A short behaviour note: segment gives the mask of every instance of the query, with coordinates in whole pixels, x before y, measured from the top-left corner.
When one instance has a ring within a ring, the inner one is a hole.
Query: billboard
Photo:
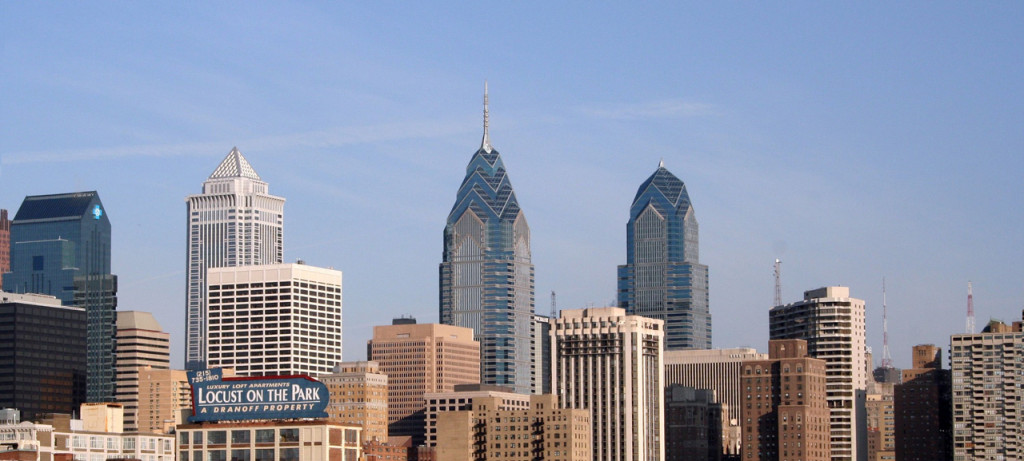
[[[329,402],[329,394],[325,385],[305,375],[260,377],[223,377],[220,367],[206,370],[189,371],[188,376],[192,391],[192,414],[188,422],[256,420],[308,418],[324,418],[328,416],[325,410]]]

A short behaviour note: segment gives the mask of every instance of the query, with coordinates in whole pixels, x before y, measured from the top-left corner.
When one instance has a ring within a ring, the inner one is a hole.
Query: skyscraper
[[[555,394],[560,395],[562,407],[589,409],[593,426],[593,459],[613,461],[659,461],[665,459],[664,424],[664,371],[662,353],[664,346],[664,323],[660,320],[626,314],[624,309],[613,307],[563,310],[552,327],[554,356],[553,367]]]
[[[268,187],[237,148],[233,148],[204,183],[202,193],[188,196],[186,200],[188,221],[186,281],[186,368],[200,369],[206,366],[205,336],[207,325],[207,304],[205,299],[208,268],[282,263],[283,259],[283,209],[285,198],[269,195]]]
[[[132,433],[140,428],[137,417],[140,403],[140,373],[143,368],[160,369],[170,369],[170,333],[164,332],[152,313],[137,311],[122,311],[117,313],[116,356],[116,400],[124,405],[124,428]]]
[[[481,146],[471,158],[444,231],[443,261],[440,265],[440,321],[444,324],[472,328],[481,344],[481,378],[483,383],[513,387],[518,393],[531,393],[534,385],[532,346],[534,302],[534,268],[531,262],[530,229],[519,205],[499,153],[491,147],[488,131],[488,98],[485,86],[484,105],[484,132]]]
[[[867,446],[865,404],[867,381],[865,330],[865,304],[863,300],[851,298],[848,287],[832,286],[805,291],[803,301],[773,307],[769,312],[770,340],[785,339],[802,339],[807,341],[807,351],[810,356],[822,359],[826,362],[828,403],[831,413],[831,457],[833,461],[866,459]]]
[[[207,271],[208,298],[207,359],[209,367],[233,367],[239,376],[317,375],[331,372],[336,364],[342,360],[342,273],[336,270],[300,264],[274,264],[254,266],[211,268]]]
[[[930,344],[915,345],[912,350],[912,368],[902,370],[902,383],[896,385],[894,391],[895,459],[902,461],[947,461],[953,458],[951,372],[942,368],[941,348]],[[958,361],[962,365],[968,361],[963,354],[963,344],[959,344],[957,352]],[[965,448],[966,434],[961,434],[959,440],[961,448]],[[983,346],[980,356],[984,357],[985,351]],[[961,411],[959,415],[963,417],[968,414]],[[964,409],[962,403],[958,410]]]
[[[665,321],[666,349],[710,349],[712,344],[711,319],[708,294],[708,266],[699,263],[699,249],[698,226],[684,183],[665,168],[662,161],[657,169],[639,188],[630,209],[630,218],[627,224],[627,263],[618,267],[618,304],[630,314],[659,319]]]
[[[3,274],[10,270],[10,221],[8,218],[8,211],[5,209],[0,209],[0,292],[3,288]]]
[[[47,294],[57,297],[65,305],[83,307],[87,315],[87,400],[91,402],[113,401],[115,384],[114,365],[116,321],[116,277],[111,274],[111,227],[107,212],[95,191],[26,197],[11,224],[11,271],[4,275],[4,289],[10,292]]]

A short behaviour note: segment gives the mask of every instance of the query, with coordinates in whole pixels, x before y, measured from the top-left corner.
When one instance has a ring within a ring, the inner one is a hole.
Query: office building
[[[451,411],[464,411],[471,410],[473,400],[477,398],[496,398],[499,403],[492,409],[503,410],[524,410],[530,408],[530,395],[514,393],[510,387],[477,384],[460,384],[454,386],[454,390],[449,392],[424,393],[426,430],[426,439],[425,446],[430,447],[436,447],[438,439],[438,431],[437,426],[438,414]]]
[[[592,460],[591,440],[592,424],[589,411],[582,409],[560,408],[556,394],[526,396],[530,405],[524,409],[503,409],[501,397],[474,397],[467,410],[445,411],[438,413],[438,441],[436,449],[437,460],[465,460],[482,459],[508,461],[556,460],[561,461]]]
[[[0,291],[3,291],[3,274],[10,271],[10,221],[8,217],[8,211],[5,209],[0,209]]]
[[[86,379],[86,313],[84,309],[62,305],[59,299],[52,296],[13,293],[0,293],[0,384],[0,408],[18,408],[25,420],[34,420],[43,413],[73,413],[85,401]]]
[[[137,410],[135,419],[138,432],[151,433],[171,433],[177,425],[185,423],[187,416],[191,414],[192,403],[191,390],[185,370],[161,369],[146,366],[138,369],[138,387]],[[234,376],[233,370],[227,369],[222,371],[225,377]]]
[[[362,444],[373,441],[381,443],[388,442],[388,411],[387,392],[388,377],[381,372],[379,363],[372,361],[359,361],[355,362],[343,362],[336,365],[332,373],[318,376],[318,380],[326,386],[330,395],[330,401],[326,411],[332,421],[361,427]]]
[[[894,396],[894,384],[890,382],[877,382],[872,379],[869,383],[866,395],[865,411],[866,415],[867,447],[867,460],[872,461],[891,461],[896,459],[896,442]],[[887,375],[885,379],[891,379]]]
[[[474,384],[480,382],[480,343],[474,339],[473,329],[468,328],[437,324],[416,324],[414,319],[395,319],[393,325],[375,326],[372,339],[368,343],[368,358],[379,363],[381,372],[388,376],[388,436],[411,436],[414,448],[425,443],[425,394],[430,393],[453,391],[458,384]]]
[[[659,319],[665,322],[666,349],[710,349],[712,344],[711,316],[709,309],[708,284],[708,266],[699,263],[699,249],[698,224],[684,183],[665,168],[663,163],[639,188],[630,208],[630,216],[627,226],[627,263],[618,267],[618,304],[630,314]]]
[[[678,385],[699,389],[708,389],[714,392],[715,401],[721,405],[720,432],[722,436],[721,447],[723,456],[739,457],[741,444],[740,409],[743,401],[740,380],[741,366],[744,361],[753,360],[768,360],[768,354],[758,352],[752,348],[733,348],[729,349],[695,350],[672,350],[663,352],[666,386]]]
[[[662,418],[664,413],[664,373],[662,355],[664,347],[664,323],[660,320],[627,314],[623,308],[608,307],[563,310],[553,326],[553,362],[554,386],[564,408],[590,409],[593,426],[593,459],[616,461],[649,461],[665,459],[664,427]]]
[[[133,432],[140,430],[137,421],[140,393],[139,378],[141,370],[146,367],[153,369],[170,369],[170,333],[164,332],[152,313],[137,311],[122,311],[117,313],[116,356],[116,400],[123,405],[126,431]]]
[[[268,184],[264,182],[237,148],[233,148],[204,183],[201,194],[186,197],[188,222],[186,282],[186,368],[195,370],[206,368],[207,304],[205,298],[208,280],[207,272],[208,268],[276,264],[283,263],[283,206],[286,199],[269,194]]]
[[[1008,460],[1024,458],[1024,371],[1024,334],[1019,321],[1009,325],[993,320],[979,334],[956,334],[951,337],[953,445],[953,460],[993,459]]]
[[[847,287],[832,286],[806,291],[802,301],[773,307],[769,313],[770,339],[806,339],[809,355],[825,360],[828,371],[828,398],[831,411],[831,448],[833,461],[855,461],[866,457],[867,443],[866,437],[865,400],[867,381],[867,371],[865,335],[865,304],[863,300],[851,298]]]
[[[87,400],[91,402],[113,401],[115,384],[114,363],[116,320],[116,277],[111,275],[111,227],[107,212],[95,191],[25,197],[10,226],[11,270],[4,275],[4,290],[9,292],[46,294],[59,298],[64,305],[72,305],[84,308],[87,315]]]
[[[0,425],[0,440],[14,451],[0,452],[0,459],[35,460],[39,461],[82,460],[92,461],[118,459],[156,461],[176,461],[174,437],[170,435],[129,432],[123,431],[119,404],[106,403],[82,405],[79,419],[72,418],[71,414],[50,414],[33,422],[7,421]]]
[[[551,360],[551,328],[552,318],[541,315],[534,315],[533,348],[533,366],[534,385],[533,394],[548,394],[552,393],[551,384],[551,370],[550,366]]]
[[[200,423],[179,425],[176,430],[179,461],[237,460],[268,461],[303,461],[308,460],[329,461],[359,461],[362,457],[359,427],[340,424],[325,420],[292,420],[286,421]]]
[[[665,452],[667,461],[719,461],[722,457],[722,404],[716,401],[715,391],[708,389],[696,389],[685,386],[671,384],[665,388]]]
[[[335,365],[342,360],[342,273],[336,270],[316,267],[300,263],[212,268],[207,269],[208,303],[207,358],[209,367],[234,368],[238,376],[316,375],[330,373]]]
[[[902,461],[952,461],[953,446],[952,437],[952,403],[950,370],[942,369],[942,353],[940,348],[930,344],[914,346],[912,350],[912,368],[903,370],[901,384],[895,386],[894,393],[895,429],[895,458]],[[956,357],[962,357],[962,349]]]
[[[440,284],[440,323],[472,328],[481,344],[481,378],[483,383],[504,386],[512,386],[518,393],[531,393],[534,389],[533,360],[534,268],[531,262],[530,229],[516,198],[500,154],[491,145],[488,132],[487,94],[485,88],[484,105],[484,132],[481,146],[472,157],[445,226],[443,260],[439,267]]]
[[[827,361],[808,356],[808,342],[799,339],[769,340],[769,360],[744,361],[741,377],[745,392],[741,426],[743,435],[742,460],[777,461],[786,460],[825,461],[832,460],[830,446],[830,413],[827,400]]]

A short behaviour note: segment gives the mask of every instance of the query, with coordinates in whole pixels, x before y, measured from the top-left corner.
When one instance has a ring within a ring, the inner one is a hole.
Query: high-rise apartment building
[[[979,334],[959,334],[951,336],[953,457],[954,461],[977,460],[1014,460],[1024,458],[1024,373],[1024,334],[1021,321],[1009,325],[993,320]]]
[[[487,94],[485,89],[484,104],[484,132],[481,146],[472,157],[445,226],[443,260],[439,267],[440,284],[440,323],[472,328],[481,344],[481,378],[483,383],[511,387],[521,394],[534,391],[536,377],[533,368],[534,267],[531,262],[530,229],[519,205],[500,155],[491,145],[488,132],[488,115]]]
[[[896,459],[895,450],[896,443],[894,397],[894,384],[890,382],[877,382],[871,379],[868,386],[865,405],[867,440],[867,461],[891,461]]]
[[[590,409],[593,426],[593,459],[616,461],[659,461],[665,459],[663,415],[664,411],[664,372],[662,354],[664,347],[664,321],[627,314],[621,307],[563,310],[552,327],[554,387],[564,408]]]
[[[436,455],[438,460],[465,460],[484,459],[506,461],[525,461],[544,460],[561,461],[592,460],[591,435],[593,426],[589,412],[583,409],[559,408],[557,394],[523,396],[530,402],[527,409],[504,409],[501,397],[477,397],[472,399],[469,410],[441,411],[438,416],[438,441]]]
[[[42,413],[71,413],[77,410],[86,397],[86,312],[80,308],[62,305],[59,299],[46,295],[0,293],[0,408],[18,408],[26,420],[32,420]]]
[[[768,360],[768,354],[758,352],[752,348],[733,348],[729,349],[695,350],[673,350],[663,352],[666,386],[678,385],[698,389],[713,390],[715,401],[721,405],[720,433],[722,437],[721,445],[722,454],[728,456],[739,456],[741,444],[740,413],[744,393],[741,388],[740,377],[742,362],[752,360]]]
[[[233,148],[204,183],[201,194],[186,197],[188,222],[186,282],[186,341],[185,360],[187,369],[203,369],[206,365],[207,303],[205,297],[208,283],[207,272],[208,268],[274,264],[283,263],[283,206],[286,199],[269,194],[268,184],[264,182],[237,148]]]
[[[379,364],[373,361],[340,362],[330,374],[321,375],[317,378],[326,386],[330,395],[330,402],[326,410],[330,420],[346,424],[361,426],[362,443],[375,441],[379,443],[388,442],[388,409],[387,394],[388,377],[381,372]]]
[[[827,400],[827,361],[808,356],[808,342],[799,339],[769,340],[769,360],[744,361],[741,377],[745,392],[741,426],[743,435],[742,460],[777,461],[787,460],[826,461],[833,459],[830,448],[830,412]]]
[[[810,356],[825,359],[828,372],[827,388],[829,407],[831,411],[831,448],[833,461],[866,459],[867,442],[866,437],[866,422],[864,410],[867,381],[867,371],[865,335],[865,304],[863,300],[850,297],[849,288],[834,286],[805,291],[803,301],[773,307],[769,313],[770,339],[802,339],[807,341],[807,349]]]
[[[894,393],[895,429],[895,459],[902,461],[948,461],[953,459],[951,374],[949,370],[942,369],[942,349],[930,344],[914,346],[912,350],[912,368],[903,370],[902,375],[902,383],[895,386]],[[962,354],[964,350],[958,350],[957,354]]]
[[[72,305],[84,308],[87,315],[87,400],[91,402],[114,401],[115,383],[114,362],[116,322],[116,277],[111,275],[111,227],[107,212],[96,191],[25,197],[10,227],[11,257],[11,271],[4,275],[4,290],[17,293],[36,293],[56,296],[65,305]]]
[[[315,375],[330,373],[336,364],[342,360],[342,273],[336,270],[316,267],[300,263],[208,268],[207,275],[208,328],[206,340],[207,362],[210,367],[232,367],[239,376]]]
[[[191,395],[191,388],[188,382],[187,370],[159,369],[147,366],[138,370],[138,406],[135,419],[138,432],[147,433],[171,433],[177,425],[185,423],[187,415],[191,415],[192,400]],[[225,369],[222,376],[227,377],[235,376],[231,369]]]
[[[432,448],[437,446],[439,436],[437,427],[438,415],[445,412],[472,410],[473,399],[487,397],[496,399],[499,403],[491,409],[498,410],[521,410],[530,409],[531,395],[514,393],[511,388],[491,385],[475,384],[460,384],[455,386],[453,391],[429,393],[424,394],[424,400],[426,405],[425,416],[426,438],[425,445]]]
[[[122,311],[117,313],[116,356],[116,400],[123,405],[125,430],[132,432],[139,430],[137,418],[140,394],[139,378],[141,370],[146,367],[153,369],[170,369],[170,334],[163,331],[160,325],[151,313],[138,311]]]
[[[639,188],[630,208],[630,218],[627,224],[627,263],[618,267],[618,304],[630,314],[659,319],[665,322],[666,349],[710,349],[712,344],[711,315],[709,309],[708,282],[708,266],[699,263],[699,242],[697,221],[684,183],[660,163],[658,168]]]
[[[10,270],[10,221],[8,218],[8,211],[5,209],[0,209],[0,291],[3,291],[3,274]]]
[[[396,319],[393,325],[374,326],[373,338],[368,342],[368,359],[379,363],[381,371],[388,376],[388,436],[412,436],[414,447],[425,443],[425,394],[429,393],[453,391],[456,384],[474,384],[480,382],[480,343],[474,339],[473,329],[468,328],[437,324],[416,324],[414,319]]]

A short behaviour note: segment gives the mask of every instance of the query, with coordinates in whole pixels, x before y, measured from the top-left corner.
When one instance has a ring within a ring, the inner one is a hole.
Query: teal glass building
[[[708,293],[708,266],[699,263],[698,224],[684,183],[664,167],[662,162],[658,168],[639,188],[630,208],[630,216],[627,226],[627,263],[618,267],[618,304],[629,313],[665,321],[666,337],[666,349],[711,349],[711,322]]]
[[[440,323],[471,328],[481,345],[481,379],[483,383],[510,387],[521,393],[532,393],[537,380],[533,366],[534,267],[531,262],[530,229],[518,203],[500,154],[491,146],[488,133],[487,95],[485,90],[484,133],[481,146],[471,158],[444,230],[443,260],[439,267],[440,279]]]
[[[91,402],[114,401],[115,371],[116,299],[117,280],[111,273],[111,227],[106,210],[95,191],[25,197],[10,226],[11,257],[10,272],[3,275],[3,286],[5,291],[16,293],[35,293],[56,296],[64,306],[82,307],[86,310],[87,324],[87,366],[86,399]]]

